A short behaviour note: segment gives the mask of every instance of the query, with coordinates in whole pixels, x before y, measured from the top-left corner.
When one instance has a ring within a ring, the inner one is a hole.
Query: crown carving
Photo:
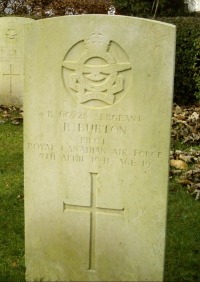
[[[91,34],[89,38],[85,40],[85,44],[86,48],[90,51],[97,52],[97,51],[102,52],[107,52],[109,48],[110,42],[111,41],[99,32],[94,32],[96,33]]]

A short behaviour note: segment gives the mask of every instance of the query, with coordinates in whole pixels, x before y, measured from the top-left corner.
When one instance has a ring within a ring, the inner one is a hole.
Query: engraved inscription
[[[107,121],[124,122],[129,122],[140,123],[142,118],[141,116],[133,115],[122,115],[124,114],[119,115],[111,114],[113,115],[109,114],[99,114],[96,116],[96,120],[101,121]]]
[[[42,150],[53,150],[54,148],[53,144],[49,144],[45,143],[47,144],[41,143],[28,143],[28,149],[40,150],[44,151]]]
[[[67,132],[71,132],[86,133],[105,134],[126,134],[127,132],[127,126],[115,125],[107,125],[89,124],[76,124],[64,123],[64,131]]]
[[[99,145],[103,145],[105,142],[104,138],[97,138],[85,137],[81,137],[81,141],[80,139],[81,145],[82,143],[87,144],[92,144]]]
[[[95,263],[96,255],[96,226],[96,214],[101,212],[102,213],[108,214],[116,216],[123,216],[124,212],[124,209],[116,209],[97,207],[96,203],[96,199],[97,195],[96,194],[95,181],[98,174],[98,173],[91,172],[89,173],[90,177],[90,186],[91,184],[90,191],[91,192],[90,199],[90,206],[85,206],[79,205],[81,206],[65,203],[64,201],[63,206],[63,210],[68,212],[71,211],[85,212],[89,213],[90,217],[90,229],[89,250],[89,262],[88,264],[89,266],[87,270],[91,271],[95,271],[96,267]]]
[[[5,76],[9,77],[9,88],[10,94],[13,94],[13,77],[17,76],[21,76],[19,75],[21,74],[13,72],[12,64],[10,64],[9,71],[9,73],[3,73],[3,76]]]
[[[53,153],[40,153],[40,158],[44,160],[50,160],[51,161],[56,159],[56,155]]]
[[[13,29],[8,29],[6,33],[6,35],[7,39],[12,40],[14,40],[17,36],[17,32]]]
[[[143,149],[133,148],[128,149],[124,147],[119,147],[109,148],[106,146],[107,142],[106,138],[97,137],[97,138],[86,137],[80,136],[79,142],[80,141],[79,145],[75,144],[64,144],[60,146],[56,146],[56,144],[40,143],[27,143],[27,149],[34,152],[35,151],[40,158],[45,161],[53,161],[60,160],[64,162],[78,163],[89,164],[87,163],[94,164],[108,165],[114,162],[119,164],[123,167],[127,166],[132,167],[138,167],[144,170],[151,168],[153,163],[157,162],[162,161],[163,157],[163,152]]]
[[[126,122],[135,123],[141,123],[142,121],[142,116],[138,115],[134,115],[114,114],[102,114],[102,113],[96,115],[94,120],[99,122],[103,121],[104,122],[111,122],[128,123]],[[47,116],[50,118],[58,117],[62,119],[66,119],[73,120],[77,121],[86,120],[90,117],[89,116],[87,113],[75,112],[69,112],[61,111],[55,112],[51,111],[47,111]]]
[[[124,72],[130,72],[131,68],[131,65],[127,57],[122,53],[125,53],[119,45],[110,40],[98,31],[89,36],[89,38],[81,41],[74,45],[69,51],[64,59],[62,66],[63,68],[63,76],[65,85],[76,98],[77,102],[81,104],[90,105],[94,107],[113,105],[117,101],[116,96],[120,93],[125,91],[125,77]],[[77,54],[77,56],[71,56],[71,53],[76,53],[75,49],[80,49],[80,45],[83,50],[81,56]],[[96,103],[90,104],[91,101],[97,101],[101,102],[100,104]]]
[[[20,61],[22,56],[21,51],[22,53],[22,46],[18,45],[8,45],[8,44],[5,46],[0,46],[0,60],[3,61]]]

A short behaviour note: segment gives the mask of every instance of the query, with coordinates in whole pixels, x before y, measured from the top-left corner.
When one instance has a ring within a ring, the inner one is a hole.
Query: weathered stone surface
[[[43,20],[27,25],[26,32],[26,59],[25,136],[24,146],[25,156],[25,191],[26,279],[30,281],[42,278],[46,281],[162,281],[163,275],[167,195],[170,125],[174,68],[175,26],[143,19],[126,17],[89,15],[65,17]]]
[[[23,105],[23,89],[24,67],[24,59],[23,61],[24,53],[24,34],[23,27],[25,23],[33,21],[32,19],[19,17],[1,17],[0,20],[0,105],[20,107]]]

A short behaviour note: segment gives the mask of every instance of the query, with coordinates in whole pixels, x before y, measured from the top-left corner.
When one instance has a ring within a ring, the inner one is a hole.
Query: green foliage
[[[178,17],[176,18],[159,18],[159,20],[170,23],[176,25],[177,30],[176,49],[176,55],[175,76],[174,99],[176,103],[181,104],[190,104],[195,102],[198,97],[198,91],[199,75],[196,73],[199,72],[199,67],[197,63],[198,56],[197,41],[196,41],[200,36],[200,17]]]
[[[11,0],[0,0],[0,14],[5,15],[6,13],[5,11],[9,9],[9,14],[20,15],[29,15],[35,18],[42,18],[52,16],[57,16],[77,14],[107,14],[110,6],[111,6],[112,0],[54,0],[19,0],[15,1]]]
[[[114,4],[114,5],[117,9],[117,13],[119,14],[136,16],[145,17],[151,17],[156,15],[163,16],[174,16],[183,15],[186,13],[184,0],[172,0],[174,1],[168,0],[130,0],[132,1],[126,0],[113,0]]]
[[[136,16],[144,17],[150,14],[151,12],[152,1],[146,0],[143,1],[139,0],[131,0],[133,1],[125,0],[114,0],[114,6],[115,6],[117,10],[117,14]]]
[[[172,0],[174,1],[168,0],[160,0],[159,3],[160,3],[159,5],[157,14],[160,16],[181,16],[187,14],[187,12],[185,8],[185,1],[183,0]]]
[[[182,15],[185,13],[184,8],[184,0],[121,0],[15,0],[17,1],[9,0],[0,0],[0,11],[3,15],[5,13],[5,9],[9,8],[9,13],[17,15],[25,14],[29,14],[42,17],[49,16],[49,13],[45,14],[45,11],[51,10],[52,11],[51,15],[64,15],[70,10],[70,14],[93,13],[107,13],[109,6],[114,5],[117,9],[117,14],[130,15],[144,17],[148,17],[157,14],[161,16],[169,16]]]
[[[194,75],[194,79],[196,83],[197,89],[195,93],[196,98],[197,98],[199,102],[200,100],[200,37],[199,37],[195,40],[194,45],[196,51],[195,58],[194,69],[195,73]]]

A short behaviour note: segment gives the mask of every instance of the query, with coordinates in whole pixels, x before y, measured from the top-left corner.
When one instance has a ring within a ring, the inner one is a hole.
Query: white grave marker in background
[[[26,18],[18,17],[1,17],[0,20],[0,105],[9,106],[21,107],[23,104],[23,95],[24,63],[24,33],[23,28],[25,23],[33,21],[34,20]]]

